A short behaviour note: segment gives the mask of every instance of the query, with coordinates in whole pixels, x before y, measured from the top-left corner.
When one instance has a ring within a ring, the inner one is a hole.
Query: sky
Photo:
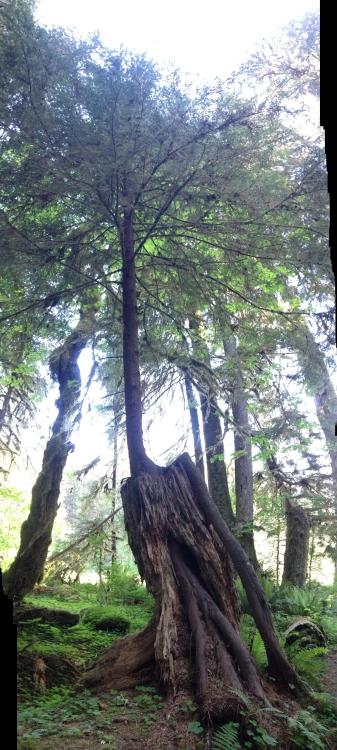
[[[116,49],[121,46],[144,53],[160,64],[172,63],[186,73],[208,79],[218,76],[222,78],[228,75],[252,53],[263,37],[271,37],[292,20],[299,20],[307,13],[319,10],[319,0],[284,0],[280,2],[268,0],[240,0],[236,2],[223,0],[210,0],[206,3],[189,0],[170,0],[164,4],[154,0],[129,0],[125,3],[102,0],[91,2],[84,0],[38,0],[37,15],[42,24],[72,28],[77,36],[84,36],[99,31],[105,44]]]

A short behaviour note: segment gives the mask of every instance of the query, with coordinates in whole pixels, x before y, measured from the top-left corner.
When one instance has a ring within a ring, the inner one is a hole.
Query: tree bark
[[[230,357],[233,367],[231,368],[232,374],[231,403],[234,426],[234,447],[237,454],[235,458],[236,515],[235,522],[236,531],[240,537],[240,541],[255,569],[259,567],[255,548],[253,526],[254,518],[253,493],[253,468],[251,443],[249,437],[250,429],[246,396],[243,379],[234,338],[224,340],[224,351]]]
[[[154,463],[147,457],[143,443],[141,381],[140,374],[137,305],[137,295],[134,247],[133,210],[128,206],[129,198],[128,188],[125,184],[124,193],[125,208],[122,227],[121,238],[123,265],[122,277],[123,291],[123,361],[125,400],[127,442],[131,474],[135,475],[148,469],[153,471]]]
[[[50,367],[53,377],[59,381],[59,397],[56,403],[58,407],[58,415],[52,427],[52,435],[47,443],[43,458],[42,467],[32,491],[32,499],[29,515],[22,525],[20,546],[16,557],[9,569],[4,573],[4,588],[8,596],[15,600],[21,600],[42,579],[54,522],[57,512],[61,481],[68,454],[74,448],[70,440],[73,427],[80,417],[80,407],[79,402],[81,387],[80,371],[77,363],[79,355],[86,345],[93,328],[92,309],[82,309],[78,326],[66,339],[63,346],[55,350],[50,359]]]
[[[305,509],[287,499],[286,502],[286,516],[287,520],[286,543],[282,584],[290,583],[295,586],[303,587],[306,583],[308,568],[309,542],[311,524],[309,515]]]
[[[201,440],[201,436],[198,412],[196,405],[196,398],[194,394],[192,381],[187,371],[185,372],[184,379],[187,399],[190,416],[193,439],[194,444],[195,460],[196,465],[203,477],[205,476],[203,456]]]
[[[330,376],[325,360],[324,355],[310,330],[307,326],[301,325],[289,338],[289,346],[296,352],[306,383],[309,392],[314,398],[317,417],[324,436],[331,465],[331,473],[335,512],[337,513],[337,439],[335,435],[335,426],[337,419],[337,395]],[[335,585],[337,581],[337,536],[334,540],[335,553],[333,558],[334,566],[334,575]]]
[[[212,397],[208,398],[203,392],[200,396],[206,454],[206,458],[208,479],[208,484],[211,497],[219,509],[222,516],[231,529],[235,523],[235,519],[232,507],[228,484],[227,471],[224,456],[224,445],[220,417],[217,410],[217,405]]]

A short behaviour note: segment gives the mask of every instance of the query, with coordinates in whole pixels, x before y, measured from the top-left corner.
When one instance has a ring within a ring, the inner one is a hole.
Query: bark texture
[[[208,398],[203,392],[201,395],[201,407],[206,453],[207,470],[209,491],[213,500],[217,506],[221,515],[229,526],[233,528],[235,521],[229,490],[226,466],[224,456],[224,450],[223,437],[220,419],[216,403],[213,398]]]
[[[184,376],[185,388],[190,416],[193,439],[194,444],[195,460],[196,465],[204,478],[205,475],[201,438],[198,410],[196,404],[196,398],[193,389],[192,381],[187,371],[186,371]]]
[[[317,417],[324,436],[331,465],[331,472],[334,501],[334,510],[337,515],[337,439],[335,435],[335,426],[337,422],[337,395],[326,364],[324,356],[313,335],[307,326],[298,327],[297,335],[292,334],[289,338],[289,344],[296,352],[308,389],[314,398]],[[334,557],[334,573],[335,583],[337,583],[337,536],[333,541],[335,550]]]
[[[287,499],[286,504],[286,518],[287,522],[286,537],[286,546],[284,560],[284,566],[282,584],[289,583],[295,586],[304,587],[307,578],[309,547],[310,530],[311,526],[310,521],[310,517],[305,509]]]
[[[20,600],[35,587],[42,579],[54,522],[57,512],[61,481],[68,454],[74,448],[70,440],[73,427],[80,417],[80,409],[79,400],[81,388],[81,378],[77,361],[92,332],[92,310],[82,310],[78,326],[66,340],[63,346],[54,351],[50,359],[50,368],[53,376],[59,383],[58,415],[52,427],[52,434],[47,443],[43,458],[42,467],[32,491],[32,497],[29,515],[22,525],[20,545],[16,558],[4,576],[4,590],[14,600]]]
[[[126,637],[114,645],[85,676],[85,683],[100,688],[114,687],[135,684],[148,676],[155,665],[155,675],[170,693],[195,694],[203,716],[218,722],[235,716],[240,704],[239,691],[250,694],[253,701],[266,701],[261,681],[251,657],[239,634],[239,614],[232,562],[245,586],[252,613],[265,644],[270,669],[276,678],[300,691],[303,686],[280,648],[274,629],[268,605],[255,573],[246,555],[223,521],[198,470],[188,455],[184,453],[173,465],[154,474],[145,473],[125,481],[121,488],[128,538],[140,573],[156,600],[157,608],[153,621],[143,634],[150,662],[145,664],[143,650],[140,654],[134,636]],[[153,652],[147,641],[152,632]],[[124,659],[127,666],[123,673]]]
[[[247,691],[257,699],[263,699],[264,695],[260,680],[250,654],[240,638],[238,625],[239,619],[238,605],[231,564],[220,540],[212,526],[207,526],[202,509],[198,507],[186,472],[179,461],[156,475],[143,474],[135,479],[128,479],[122,486],[122,495],[128,538],[141,575],[157,602],[157,611],[153,622],[144,634],[145,641],[151,630],[153,649],[148,648],[149,660],[155,660],[157,675],[169,692],[195,693],[204,716],[223,718],[234,715],[238,705],[238,698],[230,690]],[[116,669],[130,653],[129,643],[133,649],[134,640],[126,638],[112,649],[86,678],[88,684],[102,684],[121,685]],[[139,656],[136,650],[134,667],[130,671],[131,681],[136,677]],[[139,669],[144,671],[144,663],[141,659]]]
[[[254,516],[253,495],[253,468],[251,443],[249,438],[250,430],[246,395],[236,344],[233,337],[224,341],[224,349],[231,361],[231,404],[234,427],[234,442],[235,452],[239,455],[235,456],[235,475],[236,509],[235,528],[240,537],[240,541],[255,569],[259,567],[255,549],[253,527]]]

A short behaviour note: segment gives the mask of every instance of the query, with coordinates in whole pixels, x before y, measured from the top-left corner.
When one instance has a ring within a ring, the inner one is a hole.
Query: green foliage
[[[104,582],[100,585],[98,595],[100,603],[106,605],[119,603],[123,605],[128,604],[141,604],[151,612],[154,600],[150,593],[147,591],[146,587],[140,584],[138,576],[126,569],[115,561],[107,570]]]
[[[116,608],[112,607],[103,607],[98,606],[94,607],[86,608],[81,612],[81,622],[97,630],[105,630],[124,634],[130,629],[130,620],[120,615],[116,614]]]
[[[204,728],[200,722],[198,721],[192,721],[188,723],[188,731],[194,734],[198,735],[203,733],[204,732]]]
[[[212,750],[241,750],[241,744],[239,738],[240,727],[238,723],[234,722],[228,722],[228,723],[220,727],[214,731],[212,738]]]
[[[326,750],[326,744],[324,740],[328,733],[327,728],[320,722],[316,718],[314,709],[310,710],[312,711],[306,710],[301,711],[297,718],[288,718],[288,725],[291,732],[291,748],[300,748],[314,750]]]
[[[307,648],[301,649],[298,645],[287,650],[287,652],[290,660],[298,673],[309,683],[315,688],[319,688],[321,678],[325,668],[325,662],[324,658],[328,652],[326,648],[322,647]]]

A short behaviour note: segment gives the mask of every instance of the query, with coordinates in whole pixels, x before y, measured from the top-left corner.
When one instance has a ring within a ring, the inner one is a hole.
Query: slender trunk
[[[57,379],[59,385],[58,414],[52,428],[52,437],[48,440],[43,458],[42,467],[32,491],[32,499],[29,514],[21,528],[21,538],[20,545],[16,558],[4,576],[4,586],[7,594],[13,599],[21,599],[34,588],[34,585],[42,580],[55,517],[57,513],[61,481],[68,454],[74,448],[70,440],[73,427],[80,417],[79,401],[81,386],[80,372],[77,361],[92,332],[92,311],[81,312],[80,322],[77,327],[69,336],[62,347],[55,350],[50,359],[50,366],[53,377]]]
[[[201,438],[198,410],[196,404],[196,398],[193,391],[193,387],[191,379],[188,373],[186,371],[184,378],[187,399],[190,416],[193,439],[194,444],[195,460],[196,465],[203,477],[205,476],[204,469],[204,465]]]
[[[113,440],[113,456],[112,479],[112,494],[111,511],[112,515],[111,524],[111,562],[114,563],[117,557],[117,543],[115,526],[114,517],[116,506],[117,484],[117,471],[118,449],[118,426],[116,418],[116,412],[114,409],[115,421],[115,428]]]
[[[127,440],[131,474],[135,476],[141,472],[153,470],[155,465],[146,455],[143,441],[142,420],[142,406],[138,330],[136,277],[134,249],[133,210],[125,207],[122,229],[122,236],[123,270],[122,274],[123,292],[123,356],[124,378]],[[125,194],[126,202],[129,196]]]
[[[315,549],[315,526],[316,525],[312,524],[311,539],[310,544],[309,559],[308,580],[310,583],[312,579],[312,572],[313,560]]]
[[[278,516],[277,535],[276,557],[276,583],[277,587],[279,586],[280,574],[280,534],[281,530],[280,519]]]
[[[235,473],[236,509],[235,525],[240,541],[255,569],[259,567],[255,549],[253,526],[254,518],[253,495],[253,468],[251,443],[249,437],[250,429],[246,395],[235,340],[231,338],[224,341],[224,351],[230,358],[232,366],[231,370],[232,374],[231,403],[234,426]]]
[[[289,344],[296,352],[309,392],[314,398],[317,417],[324,436],[331,465],[331,473],[334,501],[334,510],[337,514],[337,439],[335,435],[335,426],[337,419],[337,395],[330,376],[325,360],[324,355],[308,327],[301,327],[297,336],[292,334]],[[335,583],[337,585],[337,536],[334,536],[333,543],[335,550],[333,558],[334,563]]]
[[[209,491],[222,516],[231,529],[235,522],[231,501],[228,484],[227,472],[224,455],[224,447],[222,430],[220,418],[214,399],[208,399],[204,393],[201,393],[200,398],[206,454],[206,459]]]
[[[305,509],[287,499],[286,502],[286,515],[287,521],[286,544],[282,585],[289,583],[295,586],[304,587],[307,578],[310,528],[310,519],[309,515]]]

